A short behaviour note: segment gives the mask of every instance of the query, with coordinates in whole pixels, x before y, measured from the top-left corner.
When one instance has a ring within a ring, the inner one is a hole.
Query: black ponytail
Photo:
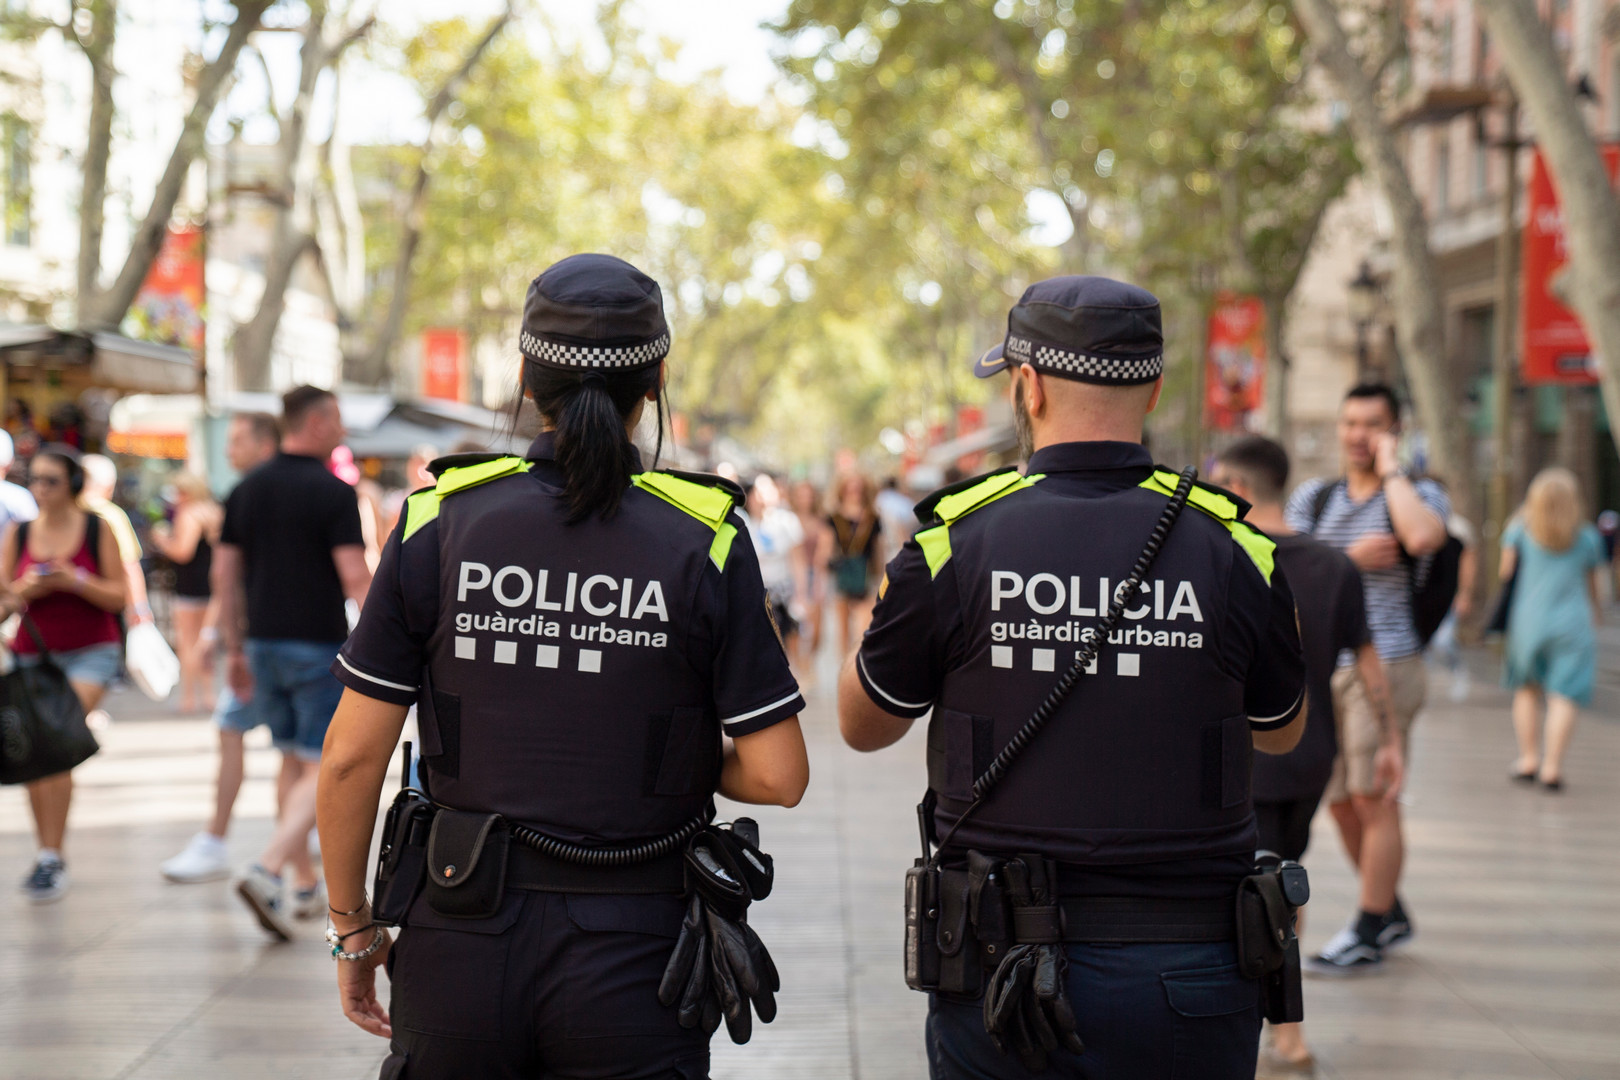
[[[663,404],[659,365],[650,365],[628,370],[573,372],[524,360],[523,382],[541,416],[556,433],[556,460],[564,475],[570,525],[592,516],[613,517],[636,468],[636,455],[624,425],[639,401],[654,391],[658,430],[654,464],[661,452],[663,435]]]

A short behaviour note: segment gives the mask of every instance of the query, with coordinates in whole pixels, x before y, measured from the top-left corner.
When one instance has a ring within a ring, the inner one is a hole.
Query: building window
[[[30,242],[31,194],[31,131],[17,116],[0,117],[0,156],[3,160],[3,188],[0,192],[0,229],[6,244],[27,247]]]

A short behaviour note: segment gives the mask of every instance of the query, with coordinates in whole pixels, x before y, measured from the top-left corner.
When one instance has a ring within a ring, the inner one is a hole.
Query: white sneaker
[[[183,851],[161,864],[161,874],[169,880],[178,883],[197,883],[224,879],[230,876],[227,845],[224,840],[206,832],[199,832],[192,837]]]
[[[237,892],[265,929],[282,941],[291,941],[294,936],[294,930],[282,909],[282,880],[255,863],[243,871],[236,884]]]
[[[312,919],[326,914],[327,897],[324,882],[318,881],[308,889],[294,889],[291,893],[287,907],[293,917],[302,920]]]
[[[68,888],[69,878],[64,863],[58,858],[40,858],[36,862],[29,875],[22,880],[19,887],[33,904],[48,904],[61,900]]]

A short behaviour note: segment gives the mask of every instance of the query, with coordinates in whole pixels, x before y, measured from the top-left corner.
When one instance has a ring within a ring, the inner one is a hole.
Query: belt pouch
[[[982,989],[983,970],[980,952],[970,917],[972,886],[972,877],[968,870],[940,870],[939,919],[936,936],[940,958],[939,991],[976,996]]]
[[[440,810],[434,820],[427,847],[426,897],[431,908],[442,916],[474,919],[492,917],[499,909],[504,890],[510,836],[501,815],[462,811]]]
[[[1284,965],[1287,942],[1292,933],[1292,913],[1282,895],[1276,875],[1272,873],[1258,873],[1242,879],[1237,896],[1236,917],[1236,938],[1239,970],[1246,978],[1258,979],[1277,971]]]
[[[937,941],[938,905],[940,871],[919,858],[905,874],[905,977],[908,988],[919,991],[932,991],[938,988],[941,957]]]
[[[434,813],[434,805],[415,789],[405,788],[397,794],[387,813],[373,886],[373,921],[386,926],[403,926],[410,907],[423,887],[426,874],[428,840]]]

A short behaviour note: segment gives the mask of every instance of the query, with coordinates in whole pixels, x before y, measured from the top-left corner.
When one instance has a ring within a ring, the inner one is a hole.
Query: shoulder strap
[[[737,533],[736,527],[727,519],[742,495],[741,488],[722,477],[698,473],[680,473],[662,470],[650,470],[631,477],[633,485],[672,505],[708,526],[715,534],[710,550],[710,559],[718,569],[723,571]]]
[[[913,538],[922,549],[933,579],[951,557],[949,526],[966,516],[1006,496],[1032,487],[1044,479],[1044,474],[1021,475],[1013,468],[1009,468],[972,478],[936,491],[917,505],[916,514],[920,522],[930,527],[914,533]]]
[[[507,455],[463,454],[437,459],[429,465],[429,470],[437,479],[436,486],[413,493],[406,501],[405,522],[401,543],[407,541],[419,530],[437,518],[443,498],[507,476],[528,472],[532,467],[530,462],[518,457]]]
[[[1311,507],[1311,531],[1314,533],[1327,506],[1331,499],[1334,492],[1344,481],[1341,479],[1330,482],[1324,482],[1312,498]]]
[[[1275,567],[1275,542],[1242,519],[1248,510],[1248,504],[1234,495],[1211,485],[1193,484],[1186,500],[1202,512],[1221,523],[1228,531],[1234,541],[1252,561],[1269,586]],[[1180,480],[1179,475],[1164,469],[1155,469],[1154,474],[1139,486],[1172,497]]]
[[[93,511],[86,511],[87,518],[84,547],[92,562],[99,568],[100,564],[99,550],[101,529],[104,520],[101,515]]]

